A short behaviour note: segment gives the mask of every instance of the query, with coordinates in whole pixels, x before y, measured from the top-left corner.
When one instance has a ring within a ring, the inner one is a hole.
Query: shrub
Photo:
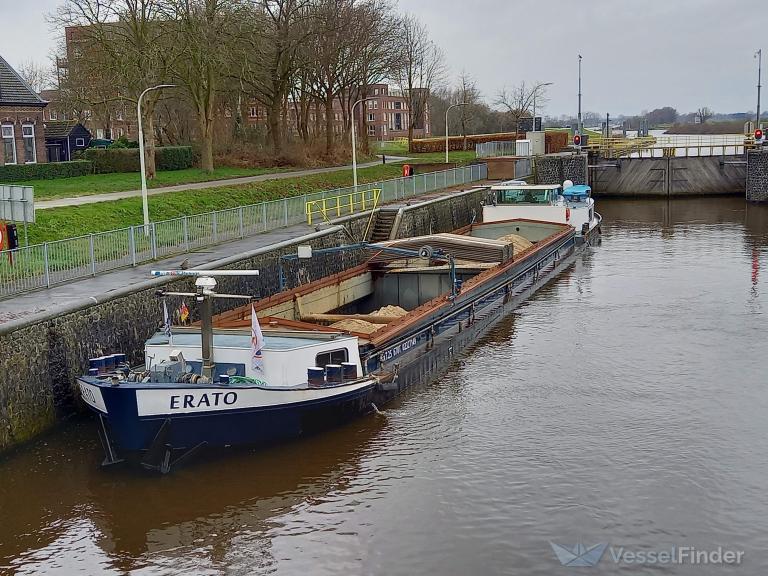
[[[193,166],[193,152],[191,146],[169,146],[156,149],[156,162],[157,170],[180,170],[189,168]]]
[[[65,178],[90,174],[93,172],[93,163],[86,160],[77,160],[73,161],[50,163],[28,164],[10,165],[0,166],[0,182],[15,182],[28,180]]]
[[[115,148],[113,149],[87,149],[83,155],[92,162],[96,173],[133,172],[140,172],[139,150],[135,148]],[[158,171],[187,169],[193,166],[192,148],[188,146],[156,147],[156,167]]]

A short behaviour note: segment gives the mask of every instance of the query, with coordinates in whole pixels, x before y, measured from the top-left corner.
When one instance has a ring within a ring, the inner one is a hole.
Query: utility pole
[[[755,53],[755,57],[758,58],[758,74],[757,97],[757,103],[756,124],[756,128],[759,129],[760,128],[761,102],[761,63],[762,49],[757,49],[759,50]]]
[[[470,103],[464,102],[450,105],[446,110],[445,115],[445,163],[447,164],[449,161],[449,133],[448,114],[451,109],[455,107],[464,106],[468,106]]]
[[[578,54],[578,71],[579,69],[578,78],[578,117],[577,126],[578,134],[581,135],[583,131],[582,118],[582,81],[581,77],[582,59],[582,55]]]

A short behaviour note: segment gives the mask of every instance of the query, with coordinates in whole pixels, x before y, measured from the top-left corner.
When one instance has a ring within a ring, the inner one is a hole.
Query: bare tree
[[[401,20],[398,27],[399,46],[398,53],[399,65],[393,74],[406,100],[408,108],[408,132],[409,150],[412,149],[415,128],[426,127],[428,102],[430,92],[442,79],[445,73],[444,56],[441,50],[429,39],[426,27],[414,15],[406,15]]]
[[[469,73],[463,70],[459,77],[458,83],[453,98],[456,104],[467,104],[459,107],[460,117],[461,134],[463,138],[463,150],[467,151],[467,135],[470,124],[477,115],[477,105],[480,99],[480,93],[474,80]]]
[[[169,41],[169,33],[175,24],[163,18],[163,0],[65,0],[56,13],[49,17],[50,22],[59,27],[76,27],[70,54],[65,54],[68,64],[67,81],[70,91],[78,93],[84,100],[93,87],[98,99],[91,102],[95,106],[102,106],[109,109],[111,103],[127,101],[135,104],[144,89],[167,81],[171,67],[179,55],[181,46]],[[158,90],[147,94],[142,102],[146,139],[146,172],[148,179],[155,176],[154,134],[154,109],[162,95]]]
[[[706,107],[702,107],[697,110],[696,115],[698,117],[700,124],[704,124],[710,119],[714,116],[714,112],[710,108]]]
[[[510,89],[504,88],[499,92],[494,103],[502,108],[515,127],[515,133],[519,132],[520,119],[532,115],[530,110],[535,96],[537,96],[541,88],[540,84],[528,85],[524,80],[522,82]]]
[[[52,85],[53,81],[52,71],[47,67],[38,64],[32,60],[27,60],[20,65],[17,71],[24,81],[38,94]]]

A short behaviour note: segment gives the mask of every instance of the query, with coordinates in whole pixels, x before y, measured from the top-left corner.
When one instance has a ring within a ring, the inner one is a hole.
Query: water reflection
[[[747,551],[747,566],[711,571],[671,566],[664,574],[766,573],[765,534],[768,530],[768,504],[765,495],[768,396],[765,391],[768,207],[747,204],[735,197],[676,200],[599,200],[599,209],[605,218],[603,246],[584,254],[577,263],[489,333],[437,383],[409,393],[386,408],[384,416],[363,418],[341,429],[265,451],[234,452],[195,459],[169,477],[97,468],[100,450],[91,421],[78,421],[0,462],[0,571],[28,574],[339,574],[517,574],[549,576],[560,570],[547,542],[604,542],[647,550],[682,542],[702,546],[732,545]],[[594,573],[615,574],[616,565],[600,566]]]

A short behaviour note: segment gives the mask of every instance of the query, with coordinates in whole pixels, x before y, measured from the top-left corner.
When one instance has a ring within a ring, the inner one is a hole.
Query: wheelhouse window
[[[316,356],[315,366],[324,368],[329,364],[340,364],[348,361],[348,353],[347,349],[338,349],[340,350],[335,350],[318,354]]]
[[[556,198],[556,190],[540,189],[505,189],[497,191],[497,202],[500,204],[547,204]]]
[[[36,163],[36,152],[35,139],[34,126],[30,124],[22,125],[22,133],[24,145],[24,153],[25,163]]]
[[[5,164],[17,164],[16,150],[14,136],[14,125],[3,125],[0,129],[0,136],[2,136],[3,155]]]
[[[85,139],[83,138],[76,138],[75,143],[76,146],[79,147],[84,147],[85,145]]]

